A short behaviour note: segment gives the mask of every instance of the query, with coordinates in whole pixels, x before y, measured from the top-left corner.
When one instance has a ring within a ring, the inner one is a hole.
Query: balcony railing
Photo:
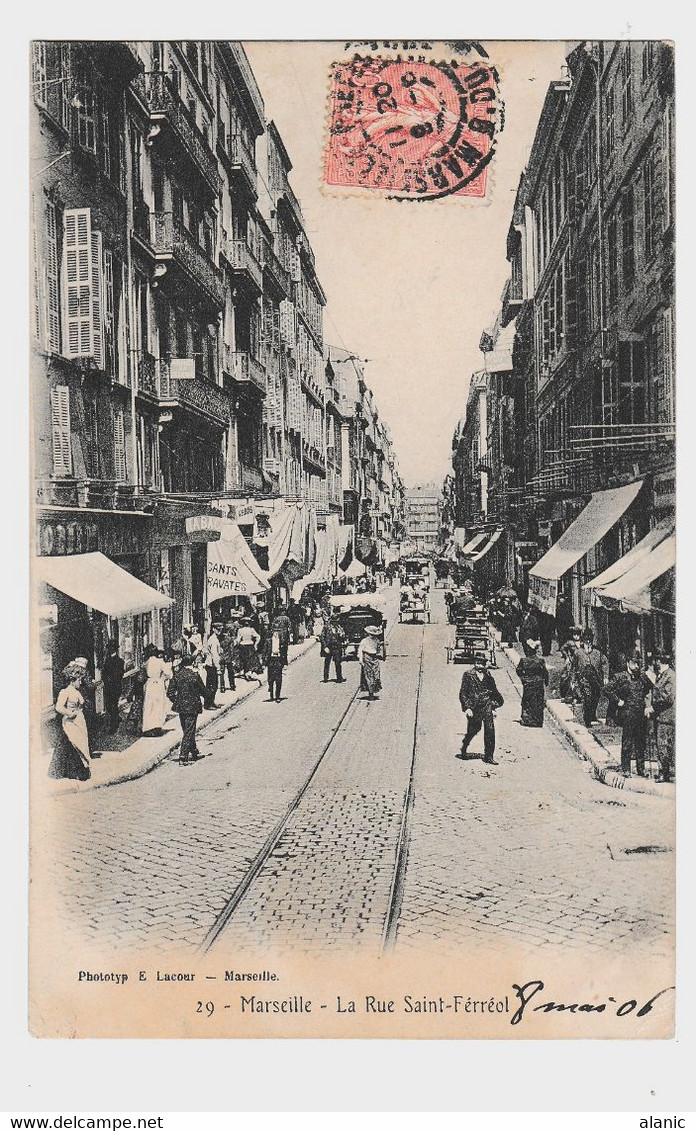
[[[211,382],[197,378],[178,379],[172,376],[170,362],[159,360],[159,393],[160,401],[177,406],[193,408],[212,418],[217,422],[222,424],[228,421],[230,416],[229,402],[222,389]]]
[[[152,212],[149,218],[149,243],[157,256],[171,256],[186,273],[193,282],[203,287],[217,308],[223,308],[225,301],[225,291],[223,275],[211,260],[210,256],[180,222],[176,220],[172,212]]]
[[[249,353],[245,351],[234,351],[226,344],[224,348],[224,364],[225,370],[236,383],[251,384],[265,394],[266,390],[266,373],[260,362]]]
[[[264,485],[263,476],[260,469],[240,462],[238,466],[239,474],[239,487],[246,490],[250,490],[256,492],[263,491]]]
[[[139,392],[147,393],[154,397],[159,397],[159,382],[158,363],[154,356],[146,352],[140,352],[135,355],[136,359],[137,382],[136,386]]]
[[[212,194],[217,196],[221,189],[221,179],[218,172],[216,159],[203,135],[183,104],[168,75],[164,72],[150,72],[136,76],[133,85],[148,107],[151,118],[157,122],[165,122],[190,160],[198,175],[206,183]]]
[[[223,253],[232,268],[236,271],[243,272],[249,276],[260,292],[263,288],[263,278],[258,241],[252,237],[251,239],[231,239],[223,234],[222,248]]]
[[[262,258],[263,266],[271,275],[275,281],[277,286],[285,295],[290,296],[292,293],[292,282],[290,274],[283,265],[277,255],[271,243],[268,239],[264,239],[262,247]]]
[[[248,185],[255,197],[257,193],[257,175],[255,151],[254,145],[248,142],[240,135],[225,135],[224,130],[218,130],[218,144],[222,160],[234,171],[241,171],[245,177]]]

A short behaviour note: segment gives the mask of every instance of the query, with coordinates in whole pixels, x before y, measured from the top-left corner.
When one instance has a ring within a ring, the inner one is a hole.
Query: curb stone
[[[674,798],[674,786],[670,783],[661,783],[633,776],[627,777],[617,771],[609,760],[610,754],[602,744],[580,723],[576,720],[571,705],[557,699],[551,699],[546,702],[547,713],[551,727],[558,736],[567,743],[578,757],[590,763],[595,777],[599,782],[610,787],[670,799]],[[515,670],[522,656],[513,648],[498,645],[513,669],[509,674],[517,690],[521,693],[521,684]]]
[[[62,788],[47,791],[49,796],[58,797],[118,785],[144,776],[166,760],[180,744],[181,735],[172,733],[171,737],[163,747],[129,770],[103,781],[94,781],[89,779],[85,782]],[[217,722],[259,690],[264,685],[261,681],[246,689],[242,695],[212,713],[198,729],[196,734],[201,735],[213,724]],[[318,642],[318,638],[313,637],[300,643],[294,655],[289,659],[288,666],[309,652]]]

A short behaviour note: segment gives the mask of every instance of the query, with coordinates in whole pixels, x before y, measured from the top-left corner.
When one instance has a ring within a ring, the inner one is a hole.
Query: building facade
[[[98,672],[108,638],[117,640],[129,672],[136,670],[147,642],[167,647],[180,636],[183,623],[209,620],[206,517],[224,516],[238,523],[254,554],[265,563],[262,519],[287,506],[300,507],[306,560],[294,562],[294,574],[311,569],[316,534],[333,516],[359,527],[369,497],[370,536],[387,537],[393,531],[393,458],[383,430],[360,436],[360,452],[370,451],[370,477],[362,464],[354,504],[345,504],[344,480],[354,474],[346,431],[369,400],[365,386],[345,416],[341,383],[327,372],[323,334],[324,295],[300,205],[290,183],[291,161],[275,124],[267,121],[260,91],[241,44],[231,42],[37,42],[32,45],[33,276],[32,375],[37,553],[41,558],[97,554],[151,588],[153,609],[111,618],[49,585],[43,590],[42,655],[46,704],[55,693],[65,661],[84,653]]]
[[[531,572],[530,600],[542,611],[555,615],[560,602],[575,622],[593,625],[604,648],[616,652],[671,643],[673,635],[673,568],[652,579],[662,597],[644,604],[597,599],[591,582],[641,544],[656,527],[667,529],[674,516],[674,398],[673,53],[668,44],[637,42],[580,43],[568,54],[564,76],[549,86],[527,165],[518,187],[506,248],[511,270],[496,325],[514,330],[508,371],[473,377],[466,417],[455,434],[453,459],[458,523],[471,524],[477,510],[508,528],[516,548],[513,580],[526,597]],[[557,577],[544,577],[544,569],[558,569],[546,555],[590,504],[605,515],[583,553]],[[481,460],[483,387],[493,392],[486,405],[486,461]]]

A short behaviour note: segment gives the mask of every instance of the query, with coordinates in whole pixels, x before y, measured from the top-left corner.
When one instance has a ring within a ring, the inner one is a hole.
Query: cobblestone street
[[[316,951],[357,946],[378,954],[388,910],[416,733],[414,800],[396,949],[435,947],[450,952],[474,945],[560,943],[568,947],[631,945],[661,955],[669,953],[672,927],[673,809],[668,800],[609,789],[598,782],[549,727],[530,731],[519,726],[519,697],[505,660],[493,672],[506,703],[497,716],[499,766],[480,762],[481,738],[475,739],[467,762],[455,758],[464,728],[457,695],[463,667],[445,664],[446,626],[441,593],[435,592],[433,625],[394,625],[383,670],[384,691],[376,703],[357,695],[358,665],[346,664],[347,683],[321,683],[321,661],[315,649],[288,669],[281,704],[267,702],[265,687],[211,726],[200,739],[204,760],[186,770],[170,759],[144,778],[105,789],[52,798],[53,826],[41,845],[61,918],[97,947],[199,948],[265,845],[270,848],[215,941],[216,954],[270,947]],[[281,827],[293,798],[298,803]]]

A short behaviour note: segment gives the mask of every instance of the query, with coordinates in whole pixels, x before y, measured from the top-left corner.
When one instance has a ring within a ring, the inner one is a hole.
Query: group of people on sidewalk
[[[570,626],[567,638],[559,643],[564,665],[560,677],[560,694],[565,701],[580,704],[584,726],[591,728],[596,724],[598,706],[603,695],[607,701],[607,722],[614,722],[621,727],[621,771],[628,776],[634,764],[637,776],[646,776],[646,753],[650,743],[654,743],[659,767],[658,781],[673,782],[675,770],[675,676],[667,655],[659,652],[649,657],[645,665],[637,652],[619,660],[617,671],[609,679],[606,658],[596,646],[592,629]],[[543,726],[545,689],[549,681],[548,669],[541,654],[543,645],[538,637],[540,625],[535,610],[530,607],[520,623],[519,634],[525,655],[518,664],[517,671],[523,687],[521,724],[529,726]]]
[[[656,651],[644,664],[638,652],[621,659],[616,672],[608,678],[607,661],[595,644],[593,630],[571,625],[559,643],[563,664],[560,680],[560,692],[565,701],[580,704],[584,725],[590,728],[597,722],[597,709],[603,695],[607,702],[607,721],[617,723],[621,729],[621,771],[630,776],[634,765],[637,776],[646,776],[646,754],[650,744],[654,746],[659,766],[658,781],[672,782],[675,774],[675,674],[667,654]],[[543,656],[551,653],[550,643],[542,640],[544,624],[534,608],[523,609],[517,598],[504,596],[491,601],[488,614],[499,629],[504,645],[516,642],[518,635],[524,653],[515,668],[522,684],[521,725],[528,727],[543,727],[549,671]],[[486,653],[476,653],[473,669],[464,672],[459,695],[461,706],[467,717],[467,731],[458,757],[465,758],[472,738],[484,728],[484,761],[495,764],[495,710],[504,702],[487,667]]]
[[[560,685],[561,694],[566,701],[580,703],[584,725],[590,728],[597,722],[597,710],[602,695],[607,699],[606,721],[621,727],[621,771],[628,776],[634,764],[637,776],[646,776],[646,757],[649,746],[655,748],[659,769],[657,781],[672,782],[675,774],[675,703],[676,699],[675,674],[666,653],[657,651],[643,660],[638,651],[619,658],[616,672],[608,679],[605,675],[607,664],[606,659],[595,645],[592,629],[571,628],[570,639],[562,645],[564,664]]]
[[[200,757],[196,742],[197,719],[203,710],[215,710],[217,691],[236,690],[236,678],[260,681],[265,668],[270,701],[280,702],[284,670],[288,663],[288,649],[295,635],[289,609],[279,607],[256,628],[249,617],[235,617],[226,624],[214,622],[205,640],[194,623],[183,626],[181,637],[169,653],[148,644],[140,668],[133,674],[128,698],[123,697],[125,665],[115,641],[109,643],[101,674],[108,732],[115,735],[125,717],[132,734],[155,737],[161,735],[168,713],[173,709],[179,716],[182,732],[179,762],[186,765]],[[63,669],[64,686],[56,697],[55,710],[61,723],[48,772],[49,777],[87,780],[91,775],[94,730],[97,724],[94,695],[98,683],[90,678],[87,658],[77,657]],[[320,639],[325,683],[333,663],[338,684],[344,682],[342,667],[347,637],[334,610],[326,603]],[[357,653],[361,666],[361,689],[374,699],[381,688],[379,630],[368,626]],[[317,610],[311,609],[312,629]]]

